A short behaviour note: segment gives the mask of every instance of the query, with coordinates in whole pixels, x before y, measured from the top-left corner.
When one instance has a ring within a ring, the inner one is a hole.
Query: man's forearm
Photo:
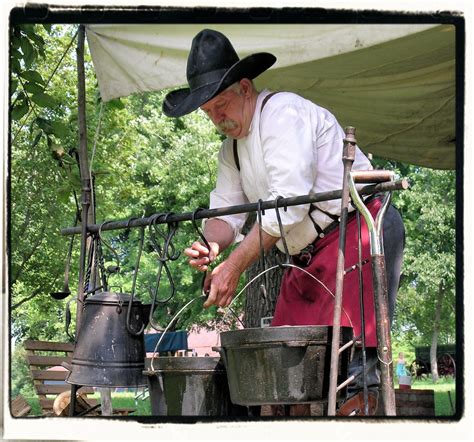
[[[234,232],[232,228],[225,221],[218,219],[210,219],[205,223],[204,235],[208,242],[214,242],[218,244],[219,248],[219,254],[223,251],[233,243],[234,237]]]
[[[259,225],[255,223],[251,230],[241,243],[231,254],[228,259],[228,261],[243,273],[245,270],[259,258],[260,252]],[[273,245],[277,243],[280,238],[272,236],[262,230],[262,243],[264,250],[270,249]]]

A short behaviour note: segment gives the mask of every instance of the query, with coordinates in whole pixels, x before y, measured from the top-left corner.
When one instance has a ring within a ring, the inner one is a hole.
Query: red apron
[[[302,271],[294,268],[289,268],[285,271],[271,326],[296,325],[333,325],[334,298],[329,292],[335,295],[336,272],[339,236],[339,227],[322,238],[314,242],[315,249],[310,263],[304,269],[321,281],[327,288]],[[365,221],[361,215],[362,247],[362,261],[368,260],[363,266],[364,309],[365,317],[365,338],[367,347],[377,347],[372,276],[368,229]],[[357,268],[346,273],[344,277],[341,325],[353,327],[355,336],[359,336],[361,332],[359,293],[359,273]],[[346,237],[345,270],[358,263],[358,232],[355,211],[349,215]],[[381,205],[380,199],[376,198],[369,202],[367,206],[374,218]],[[294,263],[298,266],[298,259],[294,258]]]

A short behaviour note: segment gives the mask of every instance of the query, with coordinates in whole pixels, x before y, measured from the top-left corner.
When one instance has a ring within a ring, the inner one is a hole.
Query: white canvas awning
[[[451,169],[455,167],[455,30],[453,25],[368,25],[364,24],[344,25],[262,25],[244,24],[222,25],[91,25],[87,27],[87,37],[103,101],[135,93],[178,87],[186,84],[186,63],[192,38],[205,27],[219,30],[227,35],[241,57],[259,51],[272,52],[277,58],[276,65],[256,79],[257,87],[296,92],[331,110],[343,126],[355,126],[357,139],[363,150],[385,158],[429,167]]]

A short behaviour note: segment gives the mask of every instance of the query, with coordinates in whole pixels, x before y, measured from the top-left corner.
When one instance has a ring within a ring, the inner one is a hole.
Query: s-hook
[[[137,332],[132,329],[130,320],[131,318],[131,313],[135,294],[138,271],[142,253],[144,244],[144,234],[145,228],[143,225],[140,229],[140,234],[139,245],[137,255],[136,263],[134,271],[133,278],[130,300],[127,310],[126,325],[128,331],[131,335],[138,336],[142,334],[146,325],[144,320],[141,329]],[[129,224],[131,220],[130,218]]]
[[[263,199],[259,199],[257,205],[257,218],[259,234],[259,240],[260,262],[260,272],[262,272],[264,279],[263,283],[260,284],[260,292],[264,300],[267,301],[267,291],[268,281],[267,274],[265,271],[265,252],[263,244],[262,225],[262,215],[264,215],[264,211],[262,208]]]
[[[281,239],[283,246],[285,254],[285,263],[283,264],[289,264],[290,262],[290,256],[287,245],[284,230],[279,211],[278,205],[278,201],[284,197],[278,195],[275,199],[275,202],[274,207],[276,214],[278,223],[281,236]],[[285,205],[285,212],[286,210],[287,209]]]
[[[154,313],[156,303],[166,304],[175,295],[176,289],[172,275],[167,264],[168,260],[175,260],[179,257],[180,253],[176,253],[172,240],[177,230],[178,226],[178,222],[167,222],[168,217],[172,214],[171,212],[165,214],[161,213],[151,217],[149,224],[150,239],[155,250],[158,254],[158,269],[156,283],[156,287],[152,297],[152,302],[149,319],[150,325],[155,329],[160,331],[161,327],[153,321],[153,311]],[[164,267],[170,286],[170,293],[168,297],[163,300],[159,300],[158,296],[162,273]],[[168,231],[166,235],[156,227],[156,223],[161,217],[168,225]],[[163,249],[160,245],[155,236],[157,232],[164,240]]]
[[[198,235],[202,240],[209,251],[209,257],[211,252],[211,247],[207,239],[197,224],[196,219],[196,214],[200,211],[205,210],[202,208],[197,208],[192,214],[192,219],[191,219],[193,226],[195,229]],[[201,294],[207,298],[207,295],[204,290],[204,286],[207,275],[207,269],[204,273],[201,283]],[[209,258],[209,262],[210,264],[210,260]]]

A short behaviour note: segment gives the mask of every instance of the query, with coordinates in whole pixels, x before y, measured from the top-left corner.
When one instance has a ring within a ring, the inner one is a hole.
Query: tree
[[[64,328],[64,301],[55,301],[48,295],[62,286],[65,256],[69,239],[60,235],[60,229],[73,225],[76,212],[75,195],[80,195],[80,182],[77,164],[77,75],[73,51],[77,26],[55,26],[46,30],[40,26],[14,27],[12,41],[12,58],[12,109],[10,261],[12,312],[12,334],[18,338],[66,339]],[[160,113],[164,92],[137,95],[102,103],[97,92],[97,82],[89,54],[86,53],[87,111],[89,162],[94,183],[94,192],[98,222],[150,215],[159,212],[184,212],[207,206],[209,193],[215,181],[216,155],[221,139],[212,125],[200,112],[177,120],[166,118]],[[159,304],[155,318],[156,323],[166,326],[170,318],[186,302],[200,294],[200,275],[191,271],[182,255],[170,264],[177,294],[165,305]],[[109,275],[109,283],[125,291],[130,291],[137,253],[139,231],[102,232],[102,240],[116,249],[121,273]],[[150,242],[151,229],[146,229],[144,250],[138,274],[137,296],[144,302],[148,302],[157,282],[158,254]],[[182,316],[178,325],[183,327],[196,323],[206,323],[215,317],[216,309],[204,310],[196,301]],[[173,243],[176,251],[180,251],[196,237],[191,223],[181,223]],[[76,238],[70,279],[72,294],[77,290],[79,242]],[[36,92],[22,80],[25,76],[50,98],[42,101],[32,97]],[[159,296],[165,298],[170,287],[166,278],[162,278]],[[115,264],[115,255],[103,246],[106,264]]]
[[[455,264],[456,242],[455,215],[455,172],[425,169],[416,167],[409,167],[410,190],[396,195],[395,203],[401,209],[407,233],[407,239],[402,276],[401,287],[397,304],[394,331],[399,340],[403,335],[413,344],[431,344],[431,360],[434,382],[438,377],[436,359],[436,349],[438,342],[447,343],[455,341]]]

